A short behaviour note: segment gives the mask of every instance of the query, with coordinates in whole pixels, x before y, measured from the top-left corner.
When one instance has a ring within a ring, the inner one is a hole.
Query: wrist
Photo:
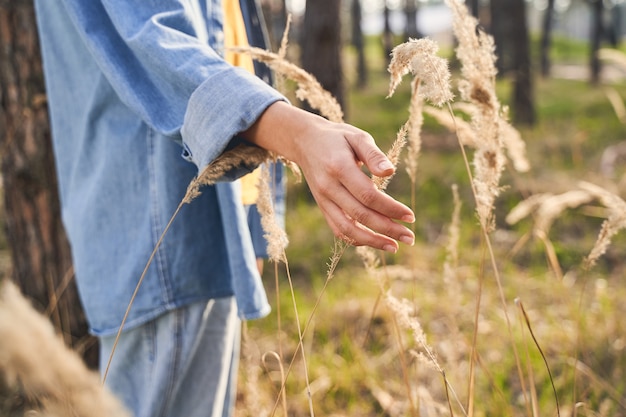
[[[306,132],[317,119],[326,120],[318,116],[298,108],[282,101],[278,101],[270,105],[250,128],[243,132],[241,132],[241,136],[248,141],[256,145],[297,163],[300,159],[300,147],[307,136]]]

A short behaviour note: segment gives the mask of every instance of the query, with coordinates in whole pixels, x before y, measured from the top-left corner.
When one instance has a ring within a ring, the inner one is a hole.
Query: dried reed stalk
[[[321,85],[314,76],[279,55],[259,48],[251,47],[238,47],[231,49],[237,53],[242,53],[249,54],[252,58],[264,63],[276,72],[295,82],[299,88],[295,91],[298,99],[308,101],[312,108],[319,110],[322,115],[335,122],[343,122],[343,111],[335,98],[326,90]]]
[[[593,197],[589,192],[581,190],[572,190],[559,195],[554,195],[550,193],[534,194],[514,207],[505,219],[508,224],[514,224],[533,213],[535,222],[533,229],[533,235],[543,243],[545,247],[549,263],[556,276],[560,281],[563,277],[563,272],[557,257],[555,248],[548,236],[550,228],[554,222],[562,212],[569,208],[574,208],[592,201]]]
[[[557,412],[557,416],[561,416],[557,391],[555,385],[553,376],[548,363],[547,358],[536,337],[532,328],[529,317],[525,309],[521,300],[518,297],[515,302],[519,309],[524,322],[530,333],[532,339],[543,360],[545,366],[548,373],[552,389],[554,395]],[[538,408],[537,394],[534,383],[531,386],[534,402],[533,400],[533,409],[534,415],[539,415],[537,408]],[[532,376],[532,369],[530,366],[530,358],[528,358],[529,366],[529,372]]]
[[[390,291],[385,291],[385,301],[387,306],[393,313],[401,327],[412,331],[413,339],[422,350],[415,355],[422,363],[441,373],[443,372],[443,368],[439,364],[433,348],[428,343],[424,332],[418,320],[414,315],[411,303],[407,300],[401,300],[394,296]]]
[[[103,386],[97,374],[87,369],[77,354],[66,347],[46,318],[35,311],[30,304],[10,281],[5,280],[0,285],[0,341],[0,369],[9,386],[19,386],[28,397],[35,398],[42,406],[42,414],[49,417],[131,417],[119,401]]]
[[[268,247],[267,252],[270,259],[276,262],[286,262],[286,255],[285,250],[288,244],[288,238],[285,231],[277,222],[273,204],[273,195],[270,184],[271,180],[270,175],[269,168],[266,164],[262,169],[258,184],[257,185],[259,192],[257,203],[257,208],[261,217],[261,224],[265,233],[264,236],[268,243]]]
[[[225,152],[217,158],[200,173],[189,185],[186,193],[182,201],[183,204],[188,204],[200,194],[200,187],[208,185],[212,185],[216,183],[228,172],[236,168],[246,167],[251,171],[257,166],[266,161],[272,159],[272,154],[264,149],[259,147],[247,145],[239,145]]]
[[[455,183],[452,187],[454,206],[451,223],[448,229],[448,243],[446,246],[446,256],[443,268],[443,278],[448,289],[448,293],[451,298],[451,302],[460,306],[460,290],[456,272],[458,267],[458,257],[459,259],[458,249],[460,238],[460,220],[461,202],[458,191],[458,187]]]
[[[459,43],[455,53],[462,65],[461,70],[462,79],[458,82],[462,99],[473,104],[475,108],[471,115],[472,125],[475,135],[476,149],[473,162],[474,170],[473,181],[478,217],[485,230],[490,231],[495,227],[493,211],[495,200],[500,191],[499,181],[505,165],[505,158],[503,152],[501,106],[495,92],[495,78],[497,71],[495,65],[495,48],[493,38],[478,28],[478,22],[468,11],[465,5],[455,0],[444,1],[453,11],[453,31]]]
[[[597,197],[609,210],[609,215],[603,224],[596,242],[590,253],[585,259],[584,264],[587,268],[594,266],[596,262],[607,250],[611,242],[612,237],[622,229],[626,228],[626,202],[618,196],[599,186],[586,182],[582,182],[578,184],[583,190],[587,191]]]
[[[506,219],[509,224],[514,224],[533,213],[536,221],[533,230],[534,234],[542,240],[546,239],[551,226],[561,213],[567,209],[575,208],[597,199],[608,209],[609,215],[603,224],[593,248],[583,262],[586,269],[594,266],[597,261],[606,251],[610,245],[613,236],[626,227],[626,203],[622,198],[599,186],[588,182],[580,182],[578,185],[579,189],[569,191],[556,195],[548,193],[534,195],[521,202],[508,214]]]
[[[493,38],[480,29],[477,21],[469,12],[467,6],[456,0],[444,0],[453,13],[453,31],[458,43],[455,53],[461,64],[461,79],[459,83],[459,90],[463,100],[472,104],[475,110],[470,114],[476,145],[473,162],[474,174],[472,175],[463,146],[461,148],[469,176],[472,182],[472,189],[476,203],[476,208],[486,248],[496,281],[518,374],[523,394],[526,392],[523,372],[513,334],[511,320],[507,311],[508,305],[505,295],[495,255],[489,234],[495,229],[494,203],[501,190],[499,183],[506,161],[503,150],[504,121],[503,112],[495,91],[496,65],[495,46]]]
[[[392,56],[388,70],[391,75],[388,97],[392,96],[404,75],[411,73],[420,85],[418,96],[431,102],[437,106],[441,106],[453,99],[453,95],[450,88],[450,74],[446,60],[437,56],[438,46],[435,42],[427,38],[417,39],[412,39],[395,47],[392,51]]]
[[[279,57],[284,58],[286,57],[288,45],[288,37],[291,26],[292,18],[292,14],[288,12],[283,33],[277,54]],[[282,74],[276,73],[275,76],[275,86],[277,90],[284,93],[285,85],[285,78]]]
[[[399,160],[401,152],[403,148],[407,142],[407,138],[408,130],[406,124],[399,129],[396,139],[387,154],[388,159],[390,160],[394,167],[397,167]],[[372,179],[377,189],[382,191],[386,189],[390,181],[395,174],[395,170],[394,173],[386,177],[372,176]]]
[[[453,97],[450,86],[450,73],[446,59],[437,56],[438,46],[435,42],[427,38],[417,39],[412,39],[395,47],[392,51],[388,72],[390,73],[390,81],[388,97],[393,95],[397,87],[401,82],[404,75],[411,73],[414,77],[412,81],[412,91],[409,109],[409,118],[403,129],[407,130],[408,154],[405,160],[407,173],[414,187],[417,179],[417,162],[421,147],[421,130],[423,123],[423,116],[424,100],[428,100],[436,106],[441,106],[451,101]]]
[[[526,144],[522,138],[520,132],[509,123],[504,116],[500,120],[500,136],[503,146],[506,148],[509,159],[512,161],[514,169],[519,172],[528,172],[530,169],[530,163],[526,154]],[[470,102],[456,102],[453,106],[454,110],[459,110],[468,115],[470,115],[476,112],[476,106]],[[469,146],[477,148],[477,144],[472,142]],[[457,123],[464,122],[458,119],[457,119]],[[468,125],[471,130],[471,125]]]
[[[470,123],[460,118],[456,117],[447,110],[442,109],[429,106],[424,106],[424,113],[435,119],[438,123],[452,132],[455,132],[458,139],[461,145],[473,148],[477,147],[475,136],[475,133]]]
[[[514,207],[505,219],[508,224],[514,224],[531,214],[535,214],[535,224],[533,230],[536,235],[540,233],[547,236],[551,227],[554,222],[562,212],[569,208],[576,208],[593,200],[593,196],[588,191],[580,190],[572,190],[570,191],[556,195],[549,193],[536,194],[531,196]]]

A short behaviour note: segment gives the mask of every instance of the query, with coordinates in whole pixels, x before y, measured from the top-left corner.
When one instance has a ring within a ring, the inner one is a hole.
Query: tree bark
[[[534,106],[532,74],[530,54],[530,45],[527,20],[526,5],[525,0],[511,0],[510,10],[511,16],[510,20],[513,24],[510,40],[514,57],[513,62],[515,70],[513,96],[513,119],[516,124],[533,125],[536,120],[536,116]]]
[[[393,33],[391,29],[390,16],[390,10],[386,0],[384,2],[383,15],[384,27],[382,37],[383,50],[385,61],[385,72],[391,60],[391,54],[393,47],[394,41],[394,37]]]
[[[405,35],[405,39],[407,40],[410,38],[417,39],[422,37],[422,36],[418,29],[417,24],[418,6],[415,0],[405,0],[404,10],[406,18]]]
[[[604,8],[602,0],[591,0],[592,14],[592,21],[590,49],[590,71],[591,77],[590,81],[593,85],[597,85],[600,81],[601,63],[598,54],[599,48],[600,50],[601,40],[604,32],[603,17],[603,10]]]
[[[549,77],[551,64],[550,54],[552,31],[554,16],[554,6],[555,0],[548,0],[547,6],[543,17],[540,47],[541,73],[543,77]]]
[[[367,84],[368,75],[365,54],[364,36],[362,30],[362,15],[361,0],[352,0],[351,9],[352,33],[352,42],[357,54],[357,87],[364,88]]]
[[[310,0],[306,2],[302,47],[302,61],[303,69],[314,75],[324,88],[334,96],[345,111],[343,71],[341,57],[341,45],[340,0]]]
[[[510,11],[510,6],[511,0],[490,0],[490,9],[489,31],[493,36],[496,48],[497,61],[496,62],[496,67],[500,76],[513,68],[513,61],[511,41],[511,32],[512,24],[511,19],[515,17]]]
[[[498,58],[496,64],[497,69],[500,76],[513,76],[512,109],[513,121],[517,123],[531,125],[535,123],[535,116],[530,53],[530,45],[527,22],[525,0],[490,0],[490,31],[493,35],[496,46],[496,54]]]
[[[60,217],[60,208],[50,133],[42,66],[33,3],[29,0],[0,1],[0,136],[1,170],[3,175],[6,235],[11,249],[12,270],[10,275],[25,295],[32,300],[36,308],[48,315],[61,333],[68,345],[82,353],[88,365],[95,368],[98,361],[98,351],[95,339],[87,334],[87,326],[74,282],[70,250]]]

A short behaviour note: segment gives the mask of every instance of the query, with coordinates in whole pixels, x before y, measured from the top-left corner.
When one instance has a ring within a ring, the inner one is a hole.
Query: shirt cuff
[[[185,115],[181,133],[184,147],[183,157],[196,165],[200,172],[227,149],[237,134],[248,129],[270,105],[277,101],[287,101],[279,92],[256,77],[243,70],[234,67],[228,70],[217,73],[206,80],[194,91],[190,98]]]

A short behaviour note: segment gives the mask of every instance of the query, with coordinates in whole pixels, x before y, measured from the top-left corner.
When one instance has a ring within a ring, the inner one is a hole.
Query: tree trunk
[[[493,37],[495,42],[497,59],[496,66],[499,74],[502,75],[513,68],[513,58],[511,48],[511,35],[512,23],[511,19],[516,17],[510,12],[511,0],[490,0],[490,11],[489,30]]]
[[[287,17],[287,12],[285,0],[263,0],[261,5],[266,26],[268,29],[268,34],[270,43],[267,47],[275,52],[279,49],[286,25]]]
[[[513,105],[513,119],[516,124],[533,125],[536,118],[534,106],[532,75],[530,53],[530,44],[526,14],[526,4],[525,0],[511,0],[510,10],[511,16],[510,20],[513,24],[509,43],[512,45],[514,74]]]
[[[554,6],[555,0],[548,0],[547,6],[543,18],[541,39],[540,48],[541,71],[542,77],[549,77],[551,64],[550,57],[550,52],[552,31],[554,16]]]
[[[385,70],[386,70],[391,60],[391,54],[394,44],[394,39],[393,33],[391,29],[390,18],[390,10],[386,0],[384,2],[383,15],[384,27],[382,37],[383,50],[384,54],[385,62]]]
[[[609,10],[609,15],[607,25],[609,26],[606,30],[609,43],[613,48],[619,48],[622,36],[622,11],[623,3],[617,3],[613,5],[611,10]]]
[[[474,17],[478,19],[479,17],[480,11],[480,7],[479,0],[469,0],[468,2],[468,6],[471,13]]]
[[[404,10],[406,18],[405,35],[405,39],[408,40],[409,38],[418,39],[422,36],[418,29],[417,24],[417,20],[418,8],[416,0],[405,0]]]
[[[306,8],[304,16],[304,23],[302,53],[302,61],[303,69],[314,75],[324,88],[334,96],[342,107],[344,107],[343,76],[341,56],[341,45],[340,0],[308,0],[306,4]]]
[[[366,64],[364,39],[361,25],[362,21],[362,15],[361,0],[352,0],[351,10],[352,32],[352,42],[357,54],[357,87],[362,88],[366,86],[368,77]]]
[[[98,351],[95,339],[87,335],[87,327],[74,282],[70,250],[61,222],[54,161],[51,142],[44,82],[33,4],[30,0],[0,1],[0,128],[1,168],[3,176],[6,232],[11,251],[12,267],[11,276],[25,295],[33,301],[35,307],[49,316],[68,344],[83,354],[89,366],[97,367]]]
[[[593,85],[597,85],[600,81],[601,63],[598,54],[604,30],[603,25],[603,0],[591,0],[592,14],[592,23],[590,49],[590,70],[591,78],[590,80]]]

